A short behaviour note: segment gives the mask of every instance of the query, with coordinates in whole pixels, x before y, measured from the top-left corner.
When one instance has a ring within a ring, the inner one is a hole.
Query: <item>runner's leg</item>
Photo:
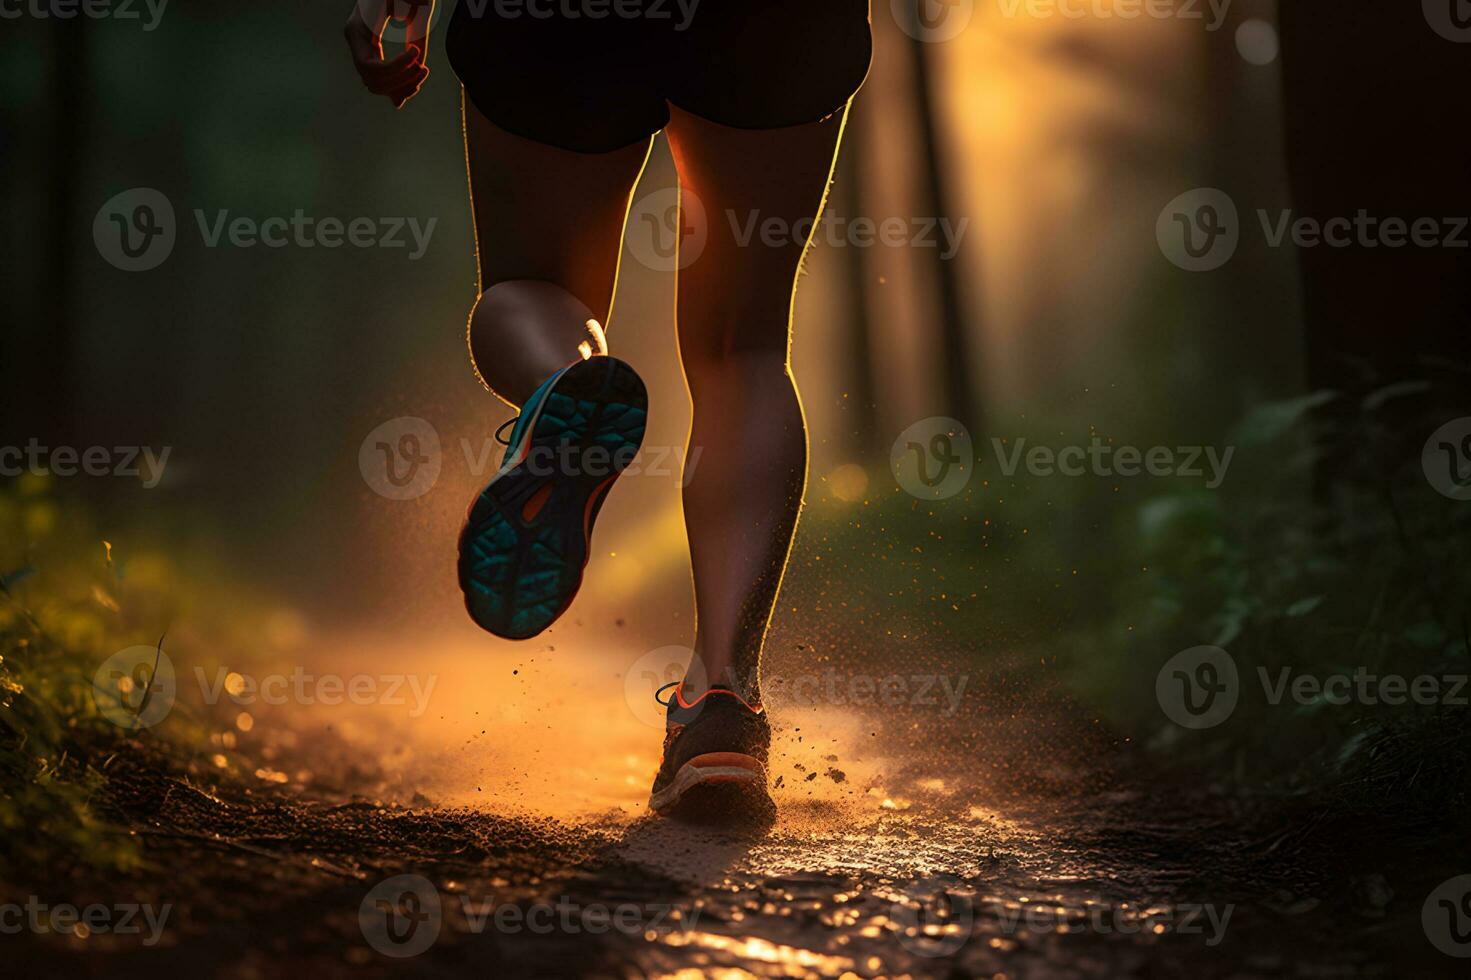
[[[520,406],[542,381],[578,357],[583,344],[590,353],[606,353],[600,334],[610,315],[624,224],[632,193],[648,155],[651,138],[608,153],[577,153],[515,136],[496,127],[466,100],[462,100],[466,153],[477,242],[479,298],[469,320],[468,339],[473,364],[487,388],[514,406]],[[595,320],[599,329],[588,328],[587,320]]]
[[[804,417],[788,363],[790,323],[799,264],[825,199],[846,112],[816,123],[769,130],[737,129],[715,124],[672,106],[668,134],[684,193],[697,196],[709,221],[702,254],[679,273],[677,309],[680,354],[694,409],[683,506],[692,556],[697,612],[696,652],[709,682],[729,684],[750,698],[757,696],[760,649],[775,603],[802,500],[808,461]],[[791,230],[776,247],[764,244],[758,233],[743,244],[736,234],[755,217],[759,223],[775,217]],[[699,671],[687,681],[686,695],[698,695]]]

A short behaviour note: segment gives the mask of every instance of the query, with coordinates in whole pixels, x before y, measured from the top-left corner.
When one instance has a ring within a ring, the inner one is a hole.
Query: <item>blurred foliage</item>
[[[0,829],[0,851],[8,868],[58,868],[79,864],[119,869],[135,868],[141,859],[136,839],[109,817],[108,769],[120,760],[170,770],[237,770],[243,762],[221,767],[219,723],[182,698],[155,728],[123,727],[108,719],[117,697],[93,686],[98,670],[111,655],[130,646],[182,645],[214,654],[190,656],[191,665],[227,650],[249,656],[269,648],[270,617],[260,596],[220,585],[227,577],[207,562],[180,560],[123,534],[113,540],[91,522],[87,505],[58,495],[53,480],[29,475],[0,485]],[[175,650],[181,688],[184,661]]]
[[[1380,807],[1387,796],[1432,812],[1460,798],[1471,747],[1465,706],[1268,700],[1260,671],[1277,683],[1282,668],[1323,679],[1336,675],[1463,676],[1471,672],[1468,642],[1471,614],[1471,504],[1446,498],[1430,487],[1419,461],[1424,438],[1451,417],[1426,398],[1425,384],[1387,385],[1356,404],[1330,391],[1259,405],[1237,423],[1226,440],[1236,450],[1227,479],[1215,490],[1199,478],[992,476],[992,446],[977,443],[980,469],[963,495],[926,503],[893,489],[852,505],[817,506],[805,531],[822,542],[818,552],[861,564],[849,601],[856,609],[884,608],[890,630],[938,630],[979,660],[1005,653],[1061,684],[1121,735],[1146,745],[1155,759],[1210,784],[1304,796],[1350,809]],[[1167,720],[1155,698],[1155,676],[1171,655],[1198,645],[1222,646],[1236,662],[1242,694],[1232,717],[1216,728],[1191,732]],[[1053,433],[1045,445],[1088,443]]]

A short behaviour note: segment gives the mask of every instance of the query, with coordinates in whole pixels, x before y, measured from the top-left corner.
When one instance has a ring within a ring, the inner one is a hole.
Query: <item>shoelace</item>
[[[513,427],[518,420],[520,416],[513,416],[500,425],[494,433],[495,440],[502,445],[509,446],[509,436],[503,436],[503,433],[509,428]]]
[[[654,697],[656,702],[668,710],[678,694],[678,690],[667,699],[660,698],[664,692],[672,688],[677,689],[683,681],[668,682],[656,690]],[[759,713],[762,709],[758,706],[753,706],[741,696],[724,687],[714,687],[707,690],[706,694],[695,700],[694,704],[698,703],[701,699],[710,693],[717,692],[728,694],[735,698],[749,710]],[[681,707],[692,707],[693,704],[686,706],[681,702]]]

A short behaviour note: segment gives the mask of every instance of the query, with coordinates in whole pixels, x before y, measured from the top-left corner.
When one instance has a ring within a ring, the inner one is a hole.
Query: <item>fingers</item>
[[[428,73],[428,68],[422,65],[418,51],[410,49],[391,60],[359,67],[359,72],[366,87],[375,94],[388,94],[409,85],[421,82]]]
[[[371,21],[364,16],[363,0],[360,0],[344,31],[356,69],[366,88],[374,94],[383,95],[399,107],[415,95],[428,77],[429,70],[426,65],[428,24],[434,6],[431,0],[377,0],[371,13]],[[408,21],[406,48],[393,59],[385,59],[382,38],[383,27],[392,18]]]
[[[419,66],[417,71],[412,74],[403,84],[385,93],[394,104],[396,108],[401,108],[403,104],[416,95],[429,75],[428,67]]]

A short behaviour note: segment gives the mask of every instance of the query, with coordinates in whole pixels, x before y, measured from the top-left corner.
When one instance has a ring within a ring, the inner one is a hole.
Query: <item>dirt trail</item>
[[[119,937],[29,938],[19,962],[111,977],[178,969],[226,976],[435,974],[643,976],[732,969],[759,976],[1372,976],[1416,953],[1418,905],[1387,908],[1381,878],[1299,856],[1289,861],[1268,855],[1236,801],[1202,787],[1164,786],[1065,697],[1016,683],[1020,665],[1000,659],[966,679],[966,696],[927,704],[910,679],[906,704],[855,705],[851,687],[809,698],[779,656],[768,679],[780,728],[772,766],[780,814],[774,827],[738,832],[686,827],[650,817],[642,807],[658,749],[657,716],[641,706],[663,669],[638,653],[484,655],[467,674],[463,649],[415,659],[420,675],[439,678],[430,709],[414,716],[412,705],[251,707],[249,748],[268,760],[255,786],[159,774],[144,742],[113,764],[126,793],[115,802],[145,841],[150,866],[128,883],[132,900],[173,907],[162,943],[146,950]],[[63,887],[80,901],[101,887],[79,880]],[[353,665],[386,663],[353,644]],[[906,677],[944,675],[943,657]]]

